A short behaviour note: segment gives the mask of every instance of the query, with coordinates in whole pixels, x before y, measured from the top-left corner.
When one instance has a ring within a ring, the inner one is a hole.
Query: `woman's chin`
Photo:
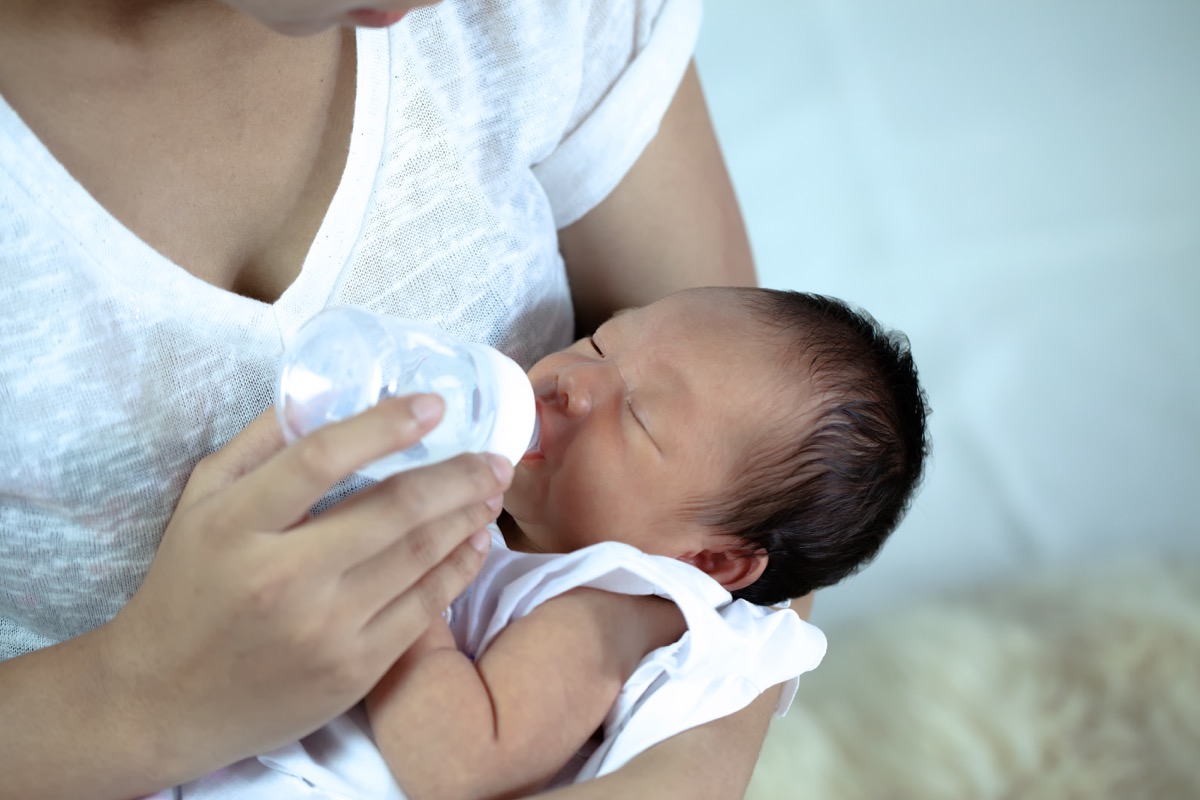
[[[372,28],[386,28],[398,22],[408,13],[408,9],[392,11],[367,8],[360,8],[349,11],[346,15],[353,24],[357,26]]]

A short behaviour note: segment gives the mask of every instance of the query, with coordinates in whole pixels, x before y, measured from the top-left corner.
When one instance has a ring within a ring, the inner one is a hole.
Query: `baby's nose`
[[[582,417],[587,415],[592,407],[592,395],[591,388],[583,377],[581,370],[565,370],[558,376],[558,398],[560,406],[566,415],[572,417]]]

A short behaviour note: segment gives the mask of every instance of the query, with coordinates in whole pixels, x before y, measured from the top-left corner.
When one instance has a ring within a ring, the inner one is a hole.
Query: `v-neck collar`
[[[0,96],[0,129],[8,132],[0,140],[0,171],[5,171],[34,203],[49,213],[60,226],[59,235],[86,253],[90,264],[145,300],[158,300],[172,305],[186,299],[179,311],[205,316],[275,317],[285,338],[303,320],[325,305],[356,245],[382,152],[387,118],[390,66],[390,41],[386,31],[359,29],[356,34],[356,85],[352,127],[345,167],[337,188],[296,278],[273,304],[243,296],[205,282],[154,249],[113,216],[61,164],[7,102]]]

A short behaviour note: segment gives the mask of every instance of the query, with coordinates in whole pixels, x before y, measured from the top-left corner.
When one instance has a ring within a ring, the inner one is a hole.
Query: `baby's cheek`
[[[575,504],[574,525],[575,538],[587,544],[591,544],[602,541],[630,541],[631,537],[630,529],[637,524],[638,512],[637,499],[611,487],[602,487],[590,492]]]

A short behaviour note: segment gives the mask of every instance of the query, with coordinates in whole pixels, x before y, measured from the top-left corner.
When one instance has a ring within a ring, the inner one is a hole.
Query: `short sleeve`
[[[549,198],[556,227],[562,228],[576,221],[601,202],[618,185],[653,138],[692,57],[701,24],[701,0],[637,0],[633,2],[594,2],[583,29],[583,60],[580,90],[563,137],[551,154],[533,168],[534,174]]]

